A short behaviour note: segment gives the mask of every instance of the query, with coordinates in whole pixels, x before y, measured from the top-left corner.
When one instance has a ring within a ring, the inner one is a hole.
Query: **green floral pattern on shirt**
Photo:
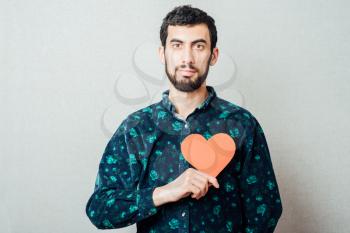
[[[101,159],[95,183],[94,191],[86,204],[86,214],[94,225],[100,229],[107,229],[120,228],[136,223],[138,232],[166,233],[171,232],[210,232],[222,233],[226,232],[243,233],[268,233],[273,232],[282,212],[282,205],[277,183],[273,168],[267,143],[262,128],[257,120],[248,110],[218,97],[212,86],[206,86],[209,94],[205,101],[201,104],[185,119],[181,119],[175,115],[175,108],[168,98],[169,90],[163,92],[162,100],[132,113],[125,118],[108,142]],[[188,168],[192,167],[183,157],[180,147],[182,140],[191,133],[198,133],[208,139],[215,134],[221,132],[226,133],[232,137],[237,147],[235,156],[217,177],[220,188],[211,187],[205,196],[198,200],[194,199],[189,196],[176,202],[169,203],[156,207],[153,202],[152,195],[155,188],[167,184],[175,179]]]

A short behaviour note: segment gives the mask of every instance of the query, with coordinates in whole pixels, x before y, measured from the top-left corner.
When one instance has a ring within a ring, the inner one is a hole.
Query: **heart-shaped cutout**
[[[198,134],[191,134],[186,137],[181,144],[181,150],[184,157],[192,166],[201,171],[212,176],[216,177],[227,165],[231,161],[234,156],[235,151],[236,147],[234,140],[228,134],[224,133],[219,133],[214,135],[207,141],[202,135]]]

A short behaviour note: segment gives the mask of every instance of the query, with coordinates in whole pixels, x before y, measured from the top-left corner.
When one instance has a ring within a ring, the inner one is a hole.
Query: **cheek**
[[[193,56],[195,63],[195,65],[200,69],[205,68],[208,62],[210,55],[209,57],[208,53],[201,51],[195,51],[193,52]]]
[[[180,64],[180,61],[177,55],[175,54],[166,54],[166,56],[167,64],[168,68],[172,68],[173,69],[178,65]]]
[[[199,68],[203,70],[206,69],[208,62],[209,58],[207,57],[203,58],[201,58],[200,61],[199,59],[197,64],[198,68]]]

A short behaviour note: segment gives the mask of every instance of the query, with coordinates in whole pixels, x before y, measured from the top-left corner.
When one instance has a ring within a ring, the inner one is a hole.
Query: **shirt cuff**
[[[146,187],[148,188],[143,188],[138,190],[137,202],[137,206],[139,210],[139,218],[142,219],[153,215],[157,213],[158,211],[158,207],[156,207],[153,201],[153,191],[154,191],[156,187]]]

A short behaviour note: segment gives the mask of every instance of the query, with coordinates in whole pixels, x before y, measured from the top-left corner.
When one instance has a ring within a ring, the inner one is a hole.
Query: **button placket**
[[[180,232],[187,232],[185,233],[189,232],[190,223],[189,222],[189,208],[188,203],[184,203],[183,209],[180,216],[181,216],[183,223],[183,228],[180,229]]]

